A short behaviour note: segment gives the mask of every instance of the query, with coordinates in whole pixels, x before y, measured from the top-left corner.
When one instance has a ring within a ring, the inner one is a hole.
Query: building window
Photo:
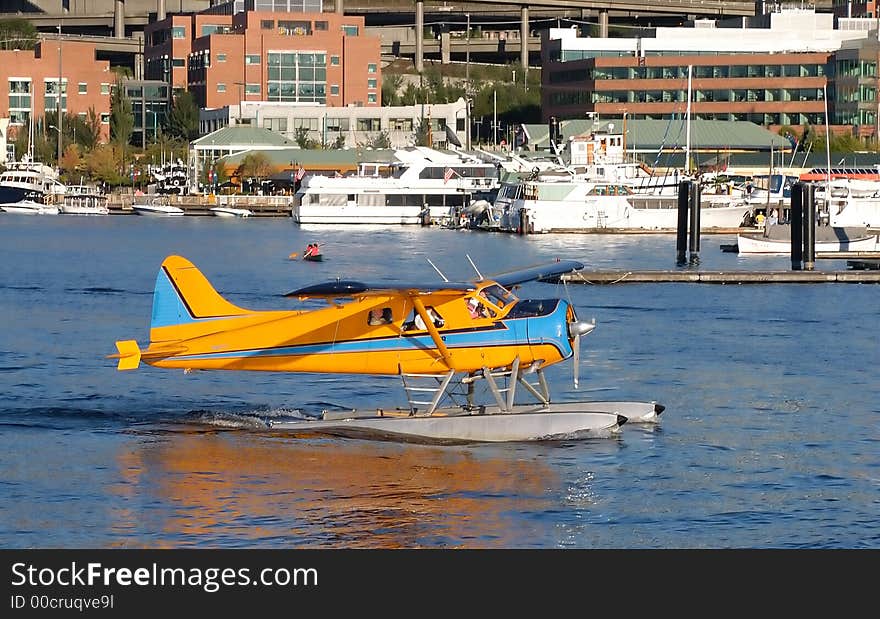
[[[250,95],[254,94],[259,95],[261,90],[260,84],[247,83],[245,86],[245,94]]]
[[[349,25],[342,25],[342,30],[345,36],[358,36],[358,27]]]
[[[330,94],[333,95],[339,95],[339,86],[334,84],[330,86]]]
[[[368,79],[367,84],[369,89],[376,89],[377,87],[377,81],[375,78],[372,78]]]
[[[377,65],[373,63],[369,63],[368,66],[368,73],[373,74],[377,72]]]
[[[315,25],[315,30],[320,31],[327,31],[328,29],[328,22],[326,21],[316,21],[314,25]]]
[[[245,56],[245,65],[260,65],[260,54],[249,54]]]
[[[311,27],[312,26],[310,21],[301,21],[279,20],[278,27],[281,32],[287,35],[302,36],[311,35],[312,32]]]
[[[409,132],[413,130],[413,122],[411,118],[393,118],[389,120],[389,129],[397,131],[404,131]]]
[[[11,78],[9,81],[9,110],[10,122],[13,124],[28,124],[31,106],[31,83],[30,78]]]
[[[187,66],[184,58],[178,58],[176,57],[172,59],[172,66],[176,68],[183,67]]]
[[[357,131],[381,131],[381,119],[377,118],[358,118],[356,121],[356,127]]]
[[[110,93],[110,84],[108,83],[101,83],[101,89],[100,91],[102,95],[109,95]]]
[[[108,113],[101,113],[101,123],[104,124],[109,124],[110,120],[110,114]]]
[[[226,84],[224,83],[217,83],[217,87],[216,88],[217,92],[226,92]]]
[[[217,56],[217,61],[220,62],[226,62],[227,55],[224,53],[218,53]]]
[[[277,118],[263,118],[263,128],[282,133],[287,131],[287,117],[279,117]]]
[[[333,66],[339,66],[340,62],[340,57],[335,55],[331,55],[330,58],[330,64]]]
[[[368,103],[376,103],[377,99],[377,97],[375,93],[368,93],[367,98]]]
[[[275,24],[274,20],[261,20],[261,29],[266,30],[270,30],[274,29],[275,25]]]
[[[181,26],[176,26],[172,28],[172,39],[184,39],[186,36],[186,31],[185,27]]]
[[[87,88],[87,83],[81,82],[78,85],[78,94],[87,94],[88,86]]]
[[[336,131],[336,132],[349,130],[349,118],[327,118],[325,126],[328,131]]]
[[[44,83],[45,87],[44,104],[46,110],[57,110],[58,103],[57,99],[58,91],[58,78],[45,78]],[[67,85],[66,78],[63,77],[61,87],[61,106],[62,110],[67,110]]]
[[[268,52],[268,84],[267,101],[289,101],[326,103],[326,54],[322,52]]]

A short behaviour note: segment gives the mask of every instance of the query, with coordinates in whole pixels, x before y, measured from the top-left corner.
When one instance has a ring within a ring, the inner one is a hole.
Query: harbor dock
[[[802,283],[880,283],[880,271],[862,270],[832,271],[811,271],[807,270],[793,271],[708,271],[686,270],[654,270],[634,271],[581,271],[560,276],[559,280],[566,283],[591,284],[656,283],[684,282],[689,283],[731,284]]]

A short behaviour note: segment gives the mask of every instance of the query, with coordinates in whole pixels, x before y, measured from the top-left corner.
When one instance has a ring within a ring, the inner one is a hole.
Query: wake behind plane
[[[271,423],[271,428],[296,432],[434,443],[452,443],[574,439],[614,435],[626,421],[656,422],[664,407],[654,402],[584,402],[552,403],[545,368],[571,359],[576,387],[578,383],[580,337],[591,332],[596,323],[578,320],[573,305],[561,298],[521,299],[515,293],[524,282],[552,279],[585,266],[575,260],[561,260],[464,282],[441,281],[433,285],[383,282],[375,283],[339,279],[299,288],[284,295],[301,300],[322,299],[327,306],[302,310],[250,310],[226,301],[189,260],[172,254],[163,261],[155,283],[149,345],[144,349],[134,340],[116,341],[119,370],[136,370],[141,361],[155,367],[186,370],[222,370],[384,375],[401,376],[409,404],[406,408],[323,412],[320,418]]]

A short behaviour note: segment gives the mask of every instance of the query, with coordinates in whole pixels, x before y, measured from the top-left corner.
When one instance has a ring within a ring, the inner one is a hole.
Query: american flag
[[[304,176],[305,176],[306,172],[304,168],[305,167],[299,167],[296,173],[295,178],[296,181],[301,181]]]
[[[444,184],[445,184],[457,173],[451,167],[447,167],[445,170],[444,177]]]

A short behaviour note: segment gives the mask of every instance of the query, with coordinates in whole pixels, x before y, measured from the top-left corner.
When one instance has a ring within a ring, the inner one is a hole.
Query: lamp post
[[[61,23],[59,20],[58,31],[58,54],[59,74],[57,88],[57,119],[58,125],[57,160],[59,168],[63,154],[63,144],[62,133],[63,121],[62,98],[62,60],[61,37]]]
[[[469,46],[470,32],[470,15],[468,12],[466,15],[467,20],[466,31],[466,82],[469,82],[469,66],[470,50]]]
[[[243,124],[243,104],[244,90],[245,82],[237,81],[233,84],[238,86],[239,92],[239,103],[238,118],[236,124],[239,125]]]

